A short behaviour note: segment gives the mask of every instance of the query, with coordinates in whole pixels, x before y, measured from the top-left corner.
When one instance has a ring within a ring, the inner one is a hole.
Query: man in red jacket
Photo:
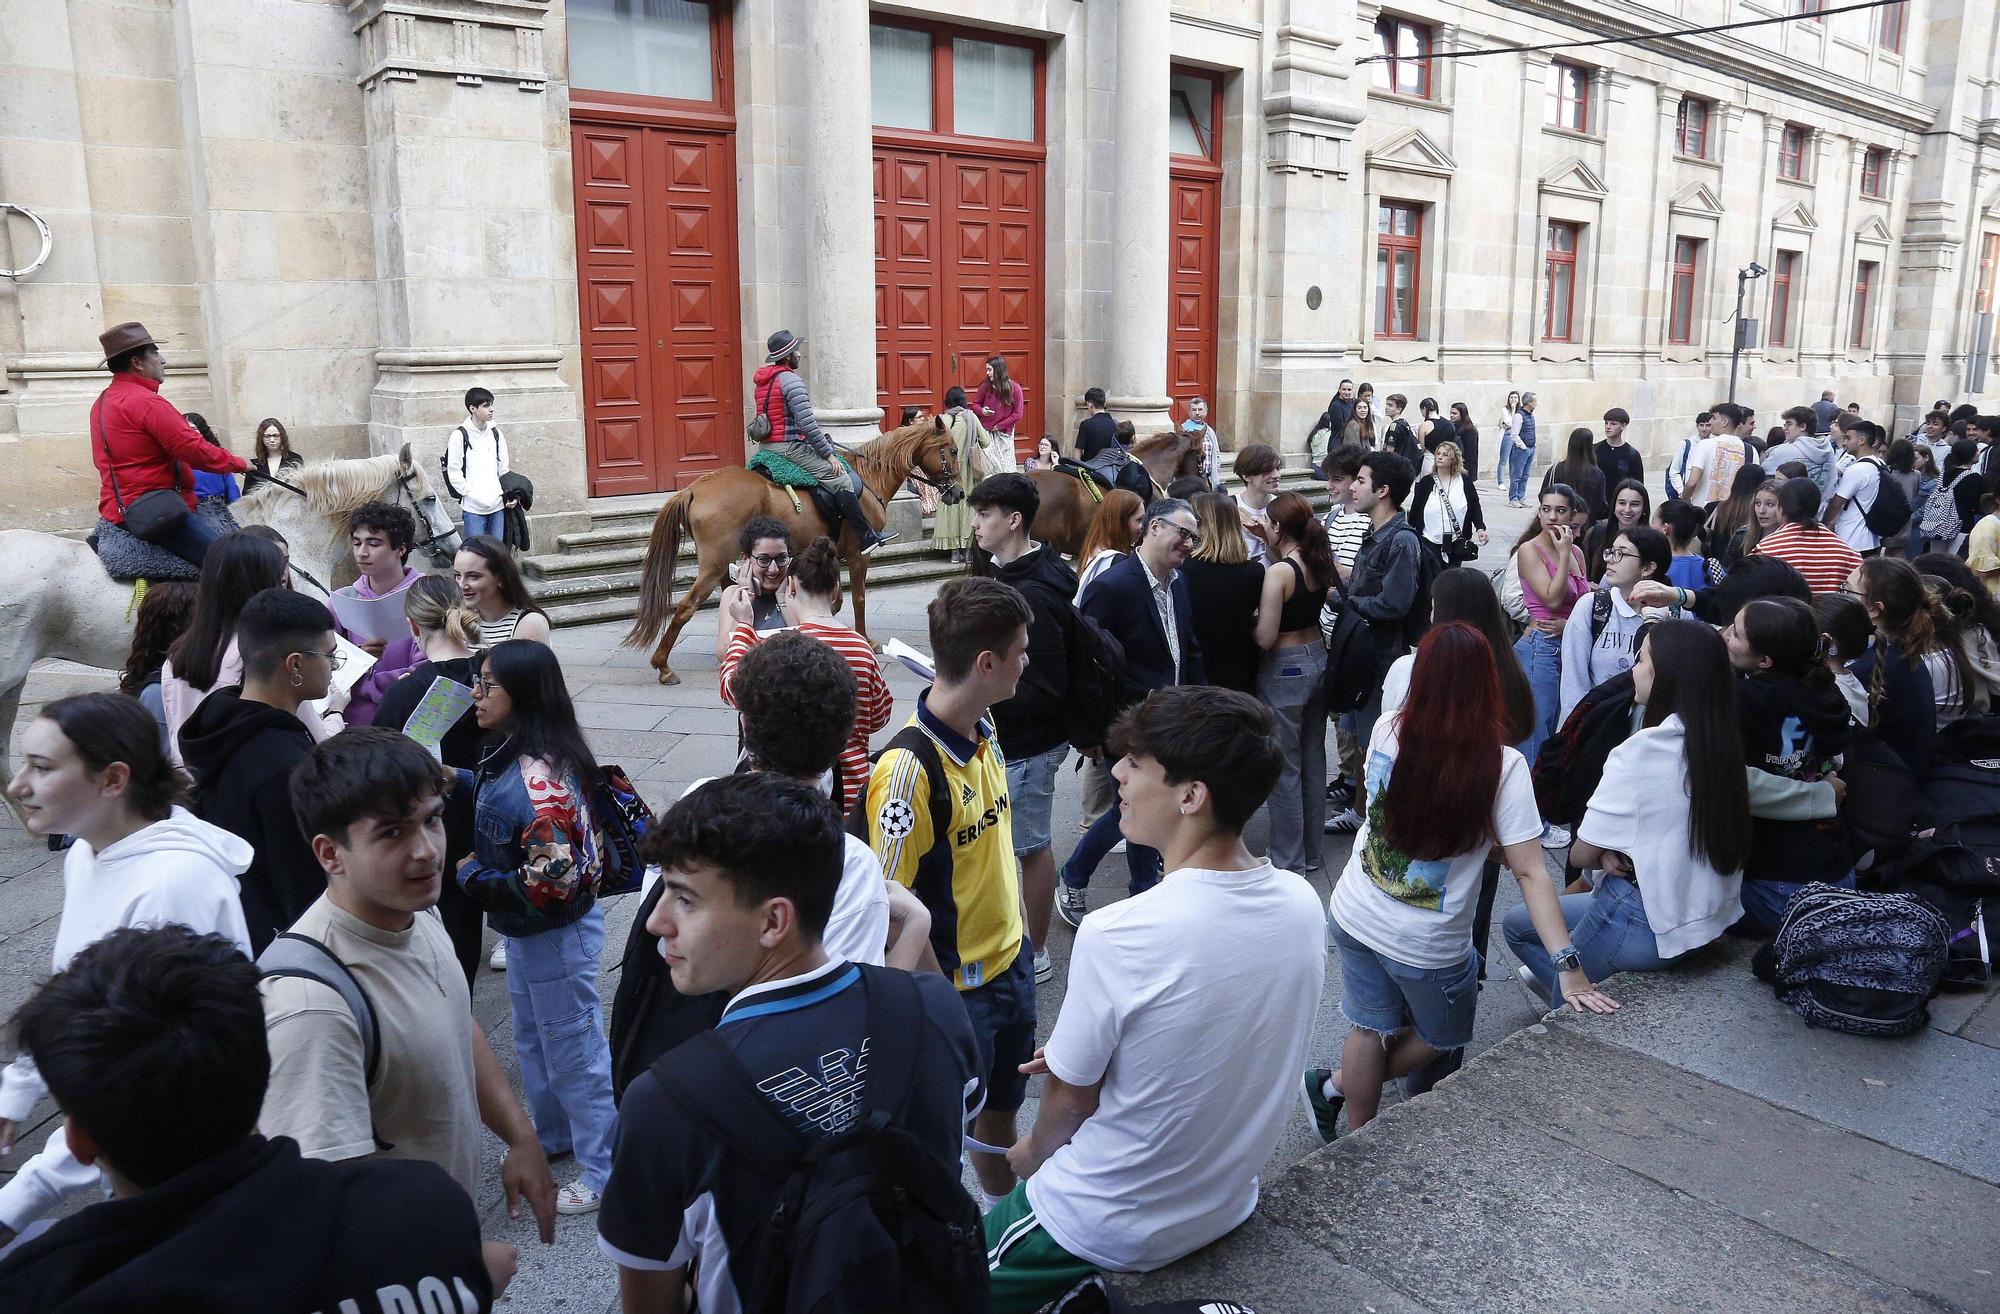
[[[156,535],[151,540],[197,566],[211,543],[220,535],[213,523],[193,514],[195,503],[192,479],[181,476],[180,464],[215,473],[245,473],[249,466],[243,458],[205,441],[174,406],[158,393],[167,368],[156,343],[140,322],[119,324],[99,336],[112,381],[93,405],[90,418],[92,459],[100,474],[100,516],[123,526],[128,508],[145,493],[165,488],[179,491],[191,513],[170,530]]]

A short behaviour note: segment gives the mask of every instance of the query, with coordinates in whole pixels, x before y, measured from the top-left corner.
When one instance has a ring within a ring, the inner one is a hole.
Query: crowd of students
[[[895,707],[877,655],[842,619],[838,560],[826,539],[796,546],[779,521],[751,521],[718,612],[719,697],[738,714],[740,770],[694,784],[637,828],[579,726],[548,626],[504,543],[470,536],[445,581],[409,569],[410,514],[370,503],[348,522],[365,598],[401,597],[409,636],[364,643],[288,582],[284,545],[264,530],[217,539],[194,586],[150,591],[118,692],[58,699],[28,725],[11,794],[36,834],[68,838],[53,976],[15,1018],[19,1055],[0,1078],[0,1147],[48,1092],[66,1123],[0,1192],[0,1241],[15,1239],[72,1194],[112,1193],[0,1258],[0,1284],[37,1308],[128,1309],[144,1290],[216,1310],[488,1308],[515,1271],[512,1247],[479,1240],[481,1127],[505,1144],[499,1179],[513,1215],[593,1214],[627,1311],[730,1310],[857,1280],[828,1254],[871,1255],[882,1307],[1034,1311],[1095,1274],[1159,1268],[1239,1226],[1296,1100],[1324,1139],[1372,1120],[1391,1079],[1419,1091],[1460,1062],[1474,1031],[1501,868],[1522,890],[1501,931],[1534,1006],[1611,1012],[1607,976],[1668,968],[1727,933],[1771,935],[1801,885],[1859,880],[1840,762],[1864,738],[1921,773],[1950,723],[1988,712],[2000,694],[2000,615],[1959,508],[2000,420],[1928,416],[1915,441],[1947,447],[1934,487],[1859,417],[1800,408],[1765,452],[1738,407],[1716,406],[1654,507],[1622,410],[1572,435],[1514,549],[1491,576],[1470,566],[1486,536],[1463,427],[1446,422],[1405,443],[1398,396],[1376,445],[1325,449],[1326,513],[1278,487],[1279,454],[1258,444],[1234,453],[1240,493],[1195,481],[1151,502],[1109,491],[1074,561],[1036,540],[1034,481],[1000,472],[970,490],[966,531],[992,569],[943,584],[927,607],[930,682],[879,753]],[[523,1095],[517,1100],[469,1005],[487,926],[500,936]],[[596,988],[622,836],[648,868],[608,1018]],[[1309,1066],[1329,943],[1339,959],[1346,1033],[1328,1067]],[[1080,770],[1084,826],[1057,863],[1054,798],[1071,762]],[[1061,1011],[1037,1016],[1057,918],[1074,932]],[[1335,702],[1337,635],[1358,643],[1375,675],[1352,701]],[[1329,833],[1354,836],[1324,908],[1310,883]],[[1122,850],[1128,896],[1091,906],[1092,873]],[[849,1187],[871,1203],[840,1213],[805,1206]],[[1506,432],[1507,479],[1524,481],[1512,416]],[[361,679],[339,678],[351,646],[374,661]],[[1264,854],[1243,838],[1262,811]]]

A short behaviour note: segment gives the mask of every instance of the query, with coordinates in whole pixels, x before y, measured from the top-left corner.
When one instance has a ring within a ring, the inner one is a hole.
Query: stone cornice
[[[1936,116],[1927,105],[1870,88],[1850,92],[1835,80],[1794,75],[1784,71],[1786,63],[1770,51],[1721,33],[1675,37],[1658,35],[1674,29],[1661,25],[1659,11],[1620,0],[1496,0],[1498,6],[1567,24],[1595,36],[1647,37],[1646,50],[1682,61],[1705,74],[1741,80],[1868,120],[1887,122],[1914,133],[1930,129]]]
[[[551,0],[347,0],[351,29],[363,45],[363,71],[355,80],[367,90],[385,81],[412,81],[421,76],[450,77],[466,86],[478,86],[487,80],[510,82],[526,93],[543,91],[548,77],[543,38]]]

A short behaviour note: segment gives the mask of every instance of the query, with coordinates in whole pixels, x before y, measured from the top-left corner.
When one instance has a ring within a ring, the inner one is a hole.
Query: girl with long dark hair
[[[1344,988],[1341,1009],[1349,1024],[1339,1070],[1311,1069],[1304,1075],[1305,1094],[1323,1139],[1331,1140],[1340,1106],[1346,1102],[1350,1129],[1359,1129],[1375,1116],[1384,1080],[1414,1071],[1471,1040],[1479,959],[1470,937],[1482,863],[1496,846],[1521,885],[1524,916],[1541,928],[1546,959],[1569,947],[1558,901],[1537,841],[1542,826],[1527,762],[1507,744],[1499,680],[1489,640],[1470,623],[1452,622],[1430,629],[1415,655],[1407,698],[1398,714],[1381,716],[1365,750],[1367,813],[1347,864],[1329,902],[1329,930],[1339,952]],[[1580,969],[1563,975],[1561,997],[1581,1010],[1607,1012],[1616,1007]]]
[[[256,429],[255,454],[250,461],[250,471],[246,474],[243,489],[246,493],[252,491],[274,474],[281,475],[303,468],[304,457],[293,450],[286,427],[276,417],[267,417],[260,421]]]
[[[582,1175],[558,1194],[557,1211],[574,1215],[594,1211],[609,1176],[615,1119],[610,1063],[596,982],[605,929],[597,897],[602,835],[587,798],[601,780],[552,649],[539,642],[517,639],[496,644],[476,657],[473,690],[476,720],[491,742],[472,781],[475,791],[474,851],[457,867],[457,881],[507,941],[508,987],[524,1094],[543,1147],[551,1155],[573,1150]]]
[[[1541,492],[1546,493],[1557,485],[1566,485],[1582,495],[1593,521],[1602,521],[1609,516],[1610,510],[1603,472],[1596,462],[1592,430],[1581,426],[1573,428],[1569,436],[1564,459],[1554,464],[1545,476]]]
[[[1722,634],[1731,665],[1739,674],[1736,705],[1747,765],[1753,770],[1795,781],[1818,781],[1831,772],[1848,742],[1851,718],[1826,661],[1833,649],[1810,605],[1793,598],[1765,598],[1746,603]],[[1763,817],[1752,811],[1752,844],[1745,865],[1741,896],[1748,923],[1766,934],[1776,933],[1789,898],[1805,883],[1814,880],[1853,886],[1852,855],[1840,820],[1782,820]]]
[[[1557,724],[1561,724],[1590,690],[1634,666],[1644,624],[1662,615],[1634,605],[1629,598],[1634,587],[1648,580],[1664,580],[1672,558],[1666,536],[1646,525],[1636,525],[1620,533],[1604,551],[1605,567],[1600,583],[1587,598],[1580,600],[1563,632],[1560,666],[1561,688]]]
[[[500,540],[488,535],[475,535],[466,539],[454,557],[453,576],[466,603],[479,615],[483,643],[489,647],[515,637],[548,644],[551,632],[547,614],[534,602],[510,550]]]
[[[1723,641],[1711,627],[1696,621],[1668,620],[1650,628],[1632,671],[1636,699],[1645,709],[1643,728],[1612,751],[1567,855],[1570,868],[1605,873],[1595,892],[1563,896],[1560,903],[1577,960],[1592,981],[1623,971],[1651,971],[1721,935],[1742,914],[1741,872],[1752,842],[1745,772],[1717,767],[1744,760],[1735,702],[1735,677]],[[1548,952],[1549,936],[1523,907],[1508,914],[1503,923],[1506,940],[1523,964],[1518,973],[1537,1004],[1560,1004],[1568,989],[1558,983],[1558,965],[1568,960]]]
[[[1611,494],[1611,513],[1609,517],[1594,524],[1583,540],[1583,549],[1587,572],[1593,585],[1601,579],[1605,562],[1604,553],[1621,532],[1638,525],[1649,525],[1651,520],[1651,501],[1649,493],[1640,481],[1628,478],[1620,481]]]
[[[1466,404],[1462,402],[1455,402],[1450,405],[1449,421],[1454,431],[1454,439],[1459,445],[1464,461],[1466,472],[1474,480],[1478,479],[1479,431]]]
[[[1753,461],[1739,468],[1732,479],[1727,497],[1710,511],[1707,526],[1707,540],[1712,554],[1725,572],[1735,565],[1742,552],[1738,535],[1753,522],[1753,498],[1766,479],[1762,467]]]
[[[1022,386],[1010,378],[1007,362],[1000,354],[987,358],[982,378],[973,400],[973,406],[986,430],[1002,437],[1010,447],[1024,409],[1024,400]]]
[[[137,698],[155,717],[160,730],[162,750],[172,756],[171,739],[162,696],[163,667],[171,644],[187,629],[193,615],[197,586],[187,581],[156,581],[149,586],[135,616],[133,641],[118,683],[119,692]]]
[[[1273,712],[1284,765],[1268,801],[1270,825],[1269,856],[1274,867],[1299,873],[1317,870],[1325,816],[1326,764],[1325,759],[1326,701],[1322,686],[1328,650],[1319,625],[1320,613],[1336,573],[1326,531],[1303,496],[1287,492],[1274,499],[1270,507],[1273,561],[1265,569],[1254,637],[1262,652],[1256,694]]]

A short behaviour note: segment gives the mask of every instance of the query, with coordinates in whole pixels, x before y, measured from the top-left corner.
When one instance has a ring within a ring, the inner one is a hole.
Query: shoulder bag
[[[763,394],[760,398],[757,413],[746,427],[746,433],[752,442],[761,443],[769,440],[772,432],[772,425],[766,413],[770,392],[770,382],[776,382],[775,374],[767,384]]]
[[[106,456],[106,474],[111,486],[114,501],[121,513],[123,526],[129,534],[154,544],[172,536],[192,515],[181,492],[179,461],[173,460],[175,479],[173,489],[155,489],[142,494],[128,505],[123,499],[115,470],[115,461],[101,427],[100,407],[92,407],[91,423]]]
[[[1458,565],[1477,558],[1478,548],[1471,540],[1451,507],[1443,481],[1434,479],[1434,492],[1446,519],[1448,535],[1443,547],[1443,555],[1448,565]]]

